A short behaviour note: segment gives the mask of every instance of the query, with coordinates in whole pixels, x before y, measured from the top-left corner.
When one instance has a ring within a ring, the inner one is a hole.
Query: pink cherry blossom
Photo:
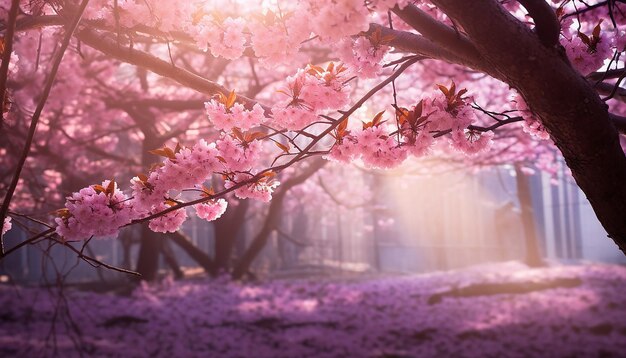
[[[177,231],[187,218],[186,210],[183,207],[182,209],[178,209],[168,213],[160,216],[149,221],[149,227],[152,231],[164,233]],[[165,203],[161,203],[153,207],[153,214],[164,210],[168,208],[168,207]]]
[[[212,221],[217,219],[222,216],[226,209],[228,204],[226,200],[222,199],[217,200],[195,205],[196,212],[197,216],[208,221]]]
[[[106,180],[100,185],[86,187],[68,197],[66,203],[66,211],[62,213],[60,217],[55,219],[57,224],[56,232],[67,240],[83,240],[95,236],[116,236],[120,227],[129,223],[135,216],[133,205],[118,187],[116,183]]]

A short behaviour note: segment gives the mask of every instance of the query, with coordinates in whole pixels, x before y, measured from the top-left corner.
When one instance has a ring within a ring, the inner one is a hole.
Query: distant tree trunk
[[[304,210],[299,206],[291,215],[292,226],[289,233],[279,232],[278,239],[278,245],[281,257],[282,269],[290,269],[295,267],[298,262],[301,251],[308,246],[308,225],[309,219]]]
[[[288,268],[288,257],[289,253],[288,252],[289,248],[287,246],[288,244],[284,241],[286,240],[279,238],[276,243],[279,262],[278,268],[282,270]]]
[[[517,192],[518,199],[520,203],[521,212],[525,241],[526,252],[525,255],[525,263],[531,267],[538,267],[546,265],[540,252],[538,238],[536,232],[536,227],[533,212],[531,191],[529,178],[523,172],[521,163],[516,163],[515,165]]]
[[[151,281],[156,278],[159,265],[159,255],[162,249],[163,241],[163,235],[156,233],[149,229],[148,223],[141,224],[140,239],[140,248],[136,271],[141,275],[141,280]],[[144,139],[142,145],[142,157],[141,162],[144,169],[148,169],[155,158],[149,151],[159,147],[164,143],[163,139],[159,137],[150,121],[146,121],[144,117],[127,110],[130,116],[137,121],[144,135]]]
[[[121,266],[126,269],[131,269],[132,265],[131,252],[133,241],[132,234],[135,230],[126,229],[128,230],[123,231],[120,238],[120,242],[122,247],[122,262]]]
[[[340,267],[343,270],[345,260],[344,249],[344,237],[342,227],[342,221],[341,212],[337,212],[337,219],[336,223],[337,229],[337,237],[338,255],[338,259]]]
[[[249,200],[241,200],[234,210],[226,211],[225,215],[214,222],[215,232],[215,272],[211,272],[213,276],[218,275],[220,270],[228,271],[231,263],[231,258],[239,233],[242,228],[245,221],[245,217],[249,207]]]
[[[167,236],[181,248],[199,265],[209,274],[213,276],[216,271],[217,272],[215,264],[211,258],[203,251],[194,245],[185,234],[180,231],[178,231]]]
[[[181,279],[185,276],[177,260],[174,252],[167,241],[163,240],[161,250],[161,252],[165,261],[172,271],[176,279]]]
[[[240,279],[249,272],[251,264],[266,245],[270,235],[277,227],[279,221],[283,203],[286,195],[289,189],[302,183],[305,181],[326,164],[326,160],[318,158],[300,173],[284,182],[274,194],[263,226],[233,270],[232,277],[235,279]]]
[[[372,210],[372,216],[373,226],[371,248],[372,246],[372,258],[374,267],[377,272],[381,272],[381,264],[380,243],[381,229],[378,223],[380,219],[380,210]],[[375,205],[376,207],[380,199],[381,186],[383,185],[380,175],[374,175],[372,178],[372,188],[374,195]]]
[[[233,270],[232,277],[235,279],[240,279],[247,274],[253,261],[266,245],[270,235],[276,227],[283,202],[287,190],[283,189],[275,193],[270,203],[270,207],[262,228],[255,237],[243,256]]]
[[[159,265],[159,255],[162,249],[163,241],[162,235],[155,233],[149,228],[147,223],[142,223],[141,227],[140,248],[136,271],[140,274],[142,280],[150,281],[155,280]]]

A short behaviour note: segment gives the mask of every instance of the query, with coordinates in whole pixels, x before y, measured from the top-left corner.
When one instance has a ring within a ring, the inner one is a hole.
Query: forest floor
[[[534,357],[626,357],[626,267],[617,265],[587,264],[532,269],[515,262],[485,265],[454,271],[347,281],[319,280],[277,280],[255,284],[232,283],[225,279],[166,282],[138,287],[130,296],[66,290],[0,286],[0,357],[85,356],[139,357]]]

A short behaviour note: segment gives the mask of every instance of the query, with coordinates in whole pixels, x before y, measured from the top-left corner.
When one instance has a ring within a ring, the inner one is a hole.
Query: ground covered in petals
[[[429,357],[433,356],[480,357],[578,356],[593,357],[626,356],[626,266],[588,264],[531,269],[519,263],[502,263],[440,273],[353,280],[280,280],[256,284],[241,284],[220,280],[170,282],[137,288],[130,297],[65,290],[62,296],[54,290],[0,286],[0,356],[74,356],[177,357]]]

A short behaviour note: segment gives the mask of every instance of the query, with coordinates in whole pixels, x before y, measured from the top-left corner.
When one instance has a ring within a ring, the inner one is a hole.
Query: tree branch
[[[616,87],[614,84],[602,82],[594,86],[598,93],[609,96],[613,99],[626,103],[626,89],[618,86]]]
[[[77,38],[87,45],[114,58],[148,70],[164,77],[172,79],[182,85],[190,88],[209,96],[218,93],[229,93],[230,91],[217,83],[196,75],[184,69],[175,66],[148,53],[137,50],[131,47],[122,47],[116,42],[91,30],[87,29],[82,29],[76,35]],[[250,109],[257,102],[244,96],[238,95],[236,100]],[[264,107],[265,112],[269,111],[269,107]]]
[[[613,123],[616,128],[621,134],[626,135],[626,117],[617,115],[611,113],[610,112],[609,117]]]
[[[559,44],[560,27],[560,23],[553,8],[544,0],[517,0],[528,12],[529,15],[533,18],[535,25],[535,31],[541,41],[546,47],[553,48]]]
[[[599,72],[593,72],[585,77],[588,79],[594,81],[603,81],[607,79],[613,79],[618,78],[623,75],[626,74],[626,68],[620,68],[618,69],[613,69],[605,71]]]
[[[424,36],[436,44],[449,51],[460,58],[470,59],[473,63],[481,63],[481,57],[475,47],[468,38],[456,31],[452,28],[438,21],[416,6],[411,4],[400,10],[397,5],[392,11],[397,15],[405,22]]]
[[[180,247],[209,274],[213,274],[215,270],[215,265],[212,259],[203,251],[193,244],[189,238],[180,230],[175,232],[167,235],[168,237]]]
[[[276,228],[276,232],[280,235],[277,237],[285,239],[290,242],[296,245],[303,247],[311,246],[311,244],[306,242],[301,241],[294,238],[279,228]]]
[[[478,70],[482,68],[482,65],[471,58],[464,58],[457,55],[431,41],[425,37],[409,32],[394,30],[387,27],[376,24],[371,24],[367,34],[372,33],[379,30],[383,36],[393,36],[392,40],[389,41],[389,45],[392,46],[398,50],[425,56],[429,58],[442,60],[454,64],[458,64],[473,68]]]

